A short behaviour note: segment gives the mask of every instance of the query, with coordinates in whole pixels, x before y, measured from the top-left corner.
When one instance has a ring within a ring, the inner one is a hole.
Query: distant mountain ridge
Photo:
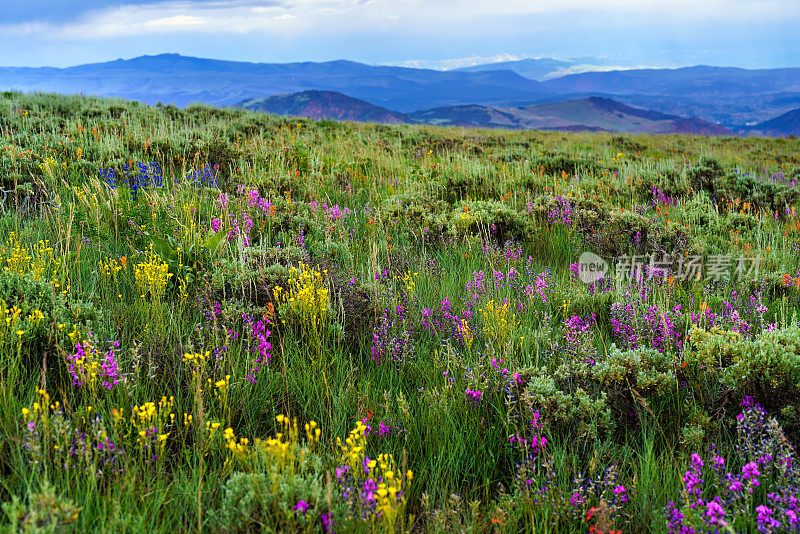
[[[757,131],[752,127],[800,107],[800,68],[750,70],[735,68],[700,66],[672,69],[636,69],[573,74],[552,78],[553,73],[563,69],[569,70],[582,60],[529,59],[497,63],[447,71],[389,66],[374,66],[345,60],[278,64],[229,61],[188,57],[176,54],[161,54],[64,68],[0,67],[0,90],[40,91],[122,97],[152,104],[159,102],[181,106],[196,102],[219,106],[237,105],[243,101],[308,91],[331,91],[341,93],[395,113],[413,113],[449,107],[452,117],[441,116],[430,120],[455,120],[455,112],[467,116],[478,111],[470,105],[493,109],[480,111],[491,116],[480,121],[491,123],[512,121],[504,110],[592,97],[609,99],[636,109],[646,109],[677,117],[696,117],[745,135]],[[699,125],[685,123],[687,130]],[[541,83],[532,78],[547,79]]]
[[[753,126],[752,132],[761,135],[785,137],[786,136],[800,136],[800,108],[798,108],[772,119]]]
[[[627,104],[656,110],[675,115],[701,117],[712,122],[718,122],[728,126],[743,127],[748,123],[759,122],[800,106],[800,68],[788,68],[752,70],[730,67],[695,66],[673,69],[637,69],[573,74],[550,80],[543,83],[546,88],[560,94],[570,93],[578,95],[595,94],[610,96]]]
[[[385,123],[410,123],[449,126],[578,131],[608,131],[638,133],[687,133],[701,135],[732,135],[731,131],[723,127],[697,119],[687,119],[648,110],[636,109],[608,99],[595,97],[515,108],[505,108],[475,105],[462,105],[429,109],[406,114],[395,112],[336,92],[326,91],[306,91],[298,93],[246,100],[240,104],[243,108],[274,114],[313,118]]]
[[[470,71],[511,70],[522,76],[538,81],[544,81],[569,74],[574,70],[611,70],[607,65],[607,63],[596,58],[575,58],[567,60],[543,57],[545,58],[529,58],[489,63],[460,68],[459,70]]]
[[[239,105],[253,111],[260,111],[271,114],[294,116],[315,119],[327,119],[392,124],[413,122],[408,115],[392,111],[334,91],[326,91],[311,90],[290,94],[276,95],[264,98],[258,98],[246,100]]]
[[[700,119],[689,119],[648,110],[637,109],[606,98],[590,97],[581,99],[511,108],[494,108],[483,106],[462,106],[422,111],[410,114],[414,119],[432,124],[462,126],[520,128],[529,129],[579,131],[612,131],[617,132],[663,134],[680,133],[725,136],[734,134],[729,129]]]
[[[800,68],[789,68],[752,70],[730,67],[694,66],[672,69],[635,69],[572,74],[544,82],[546,86],[558,92],[563,91],[579,93],[588,92],[601,92],[617,94],[660,94],[683,95],[690,93],[708,93],[737,92],[741,94],[787,92],[800,92]]]
[[[312,90],[326,90],[344,92],[350,96],[401,111],[411,111],[426,107],[464,103],[493,103],[550,96],[539,82],[525,78],[509,70],[483,72],[441,71],[401,67],[373,66],[342,60],[319,63],[310,62],[281,64],[251,63],[195,58],[172,54],[162,54],[59,69],[49,68],[0,68],[0,89],[70,93],[88,93],[100,96],[118,96],[153,104],[160,102],[183,106],[196,102],[217,105],[233,105],[247,99]]]
[[[478,71],[503,70],[511,70],[522,76],[538,81],[542,81],[562,70],[565,70],[574,65],[574,62],[547,58],[540,58],[536,59],[524,59],[483,64],[468,67],[464,67],[458,70],[475,72]]]

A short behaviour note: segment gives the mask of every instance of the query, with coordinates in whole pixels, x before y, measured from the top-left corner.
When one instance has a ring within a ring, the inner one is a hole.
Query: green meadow
[[[78,96],[4,93],[0,95],[0,477],[1,529],[8,532],[799,532],[800,388],[800,140],[486,130],[313,121],[192,105],[184,109]]]

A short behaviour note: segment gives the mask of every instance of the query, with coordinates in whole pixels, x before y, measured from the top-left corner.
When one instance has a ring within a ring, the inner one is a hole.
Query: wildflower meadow
[[[9,532],[659,532],[800,532],[800,217],[800,140],[484,130],[310,121],[198,106],[149,106],[120,100],[9,92],[0,94],[0,498],[0,529]]]

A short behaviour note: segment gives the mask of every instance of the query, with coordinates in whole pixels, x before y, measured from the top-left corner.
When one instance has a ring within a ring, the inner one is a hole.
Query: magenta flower
[[[725,524],[724,519],[723,519],[726,513],[722,506],[716,501],[712,501],[707,504],[705,514],[708,519],[708,522],[713,525],[719,525],[721,526]]]
[[[300,512],[301,514],[305,515],[310,505],[303,500],[300,500],[294,507],[295,510]]]

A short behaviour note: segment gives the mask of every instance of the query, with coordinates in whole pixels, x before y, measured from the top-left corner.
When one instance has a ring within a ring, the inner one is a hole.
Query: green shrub
[[[523,243],[530,238],[533,229],[530,219],[509,207],[504,203],[493,201],[466,201],[456,205],[450,215],[448,221],[451,228],[455,229],[462,234],[479,233],[486,236],[493,235],[501,244],[511,237]]]
[[[524,389],[520,395],[520,401],[524,407],[521,414],[539,412],[547,427],[573,431],[579,436],[591,435],[599,429],[608,429],[612,426],[611,413],[605,393],[601,393],[599,397],[594,397],[588,392],[581,388],[577,388],[572,392],[567,391],[559,386],[555,378],[549,375],[545,368],[540,368],[524,374],[523,379],[526,383]]]
[[[342,272],[351,272],[353,265],[353,258],[349,248],[346,243],[337,242],[330,239],[326,239],[323,241],[315,241],[309,247],[309,251],[315,263],[323,265],[328,269],[332,270],[334,268]]]
[[[617,150],[622,150],[630,152],[643,152],[647,147],[628,136],[622,135],[616,135],[611,138],[609,144]]]
[[[492,183],[487,175],[481,175],[473,173],[469,174],[459,172],[447,171],[439,180],[443,197],[447,202],[452,204],[466,199],[479,200],[483,200],[498,196],[496,194],[495,183]]]
[[[223,485],[221,506],[214,514],[217,527],[225,531],[237,532],[268,531],[301,531],[318,528],[321,514],[329,511],[325,498],[326,490],[326,474],[321,457],[306,449],[296,450],[297,464],[294,469],[283,469],[278,462],[268,462],[261,466],[262,472],[234,472]],[[294,508],[300,500],[309,505],[304,514]],[[341,503],[335,502],[334,507],[341,508]]]
[[[49,483],[45,482],[39,493],[29,494],[24,504],[18,496],[14,495],[11,502],[2,503],[2,508],[5,513],[9,523],[3,530],[9,533],[40,534],[62,532],[70,530],[69,526],[77,520],[80,510],[70,499],[56,495],[55,490]]]
[[[632,182],[637,196],[643,201],[649,203],[653,200],[653,188],[657,189],[666,196],[677,198],[689,194],[691,191],[690,185],[686,178],[677,171],[671,168],[664,169],[649,169],[633,175]]]
[[[639,393],[644,395],[650,393],[665,394],[675,389],[677,379],[675,373],[672,357],[650,348],[640,348],[621,351],[616,345],[612,344],[606,357],[593,368],[593,375],[605,388],[620,388],[635,387]]]
[[[534,172],[540,171],[544,174],[551,175],[560,175],[563,173],[573,176],[588,174],[596,174],[603,170],[607,170],[605,167],[592,160],[562,155],[555,155],[551,156],[540,156],[531,160],[531,166]]]
[[[789,400],[793,400],[800,391],[800,326],[793,324],[787,327],[763,332],[750,341],[737,332],[713,328],[709,330],[695,327],[688,336],[693,349],[686,353],[685,359],[696,377],[705,382],[718,381],[741,395],[753,393],[767,405],[782,405]]]
[[[789,187],[784,184],[768,182],[763,181],[749,174],[735,173],[729,176],[728,184],[729,196],[735,198],[739,198],[744,202],[750,203],[754,210],[764,209],[781,212],[787,207],[794,206],[800,199],[800,190],[794,187]]]
[[[210,288],[213,298],[218,300],[243,301],[262,307],[273,301],[272,288],[277,285],[285,286],[291,275],[291,269],[302,263],[311,264],[309,255],[305,250],[295,246],[286,247],[255,247],[244,249],[241,258],[222,261],[210,276]]]
[[[726,171],[718,159],[710,156],[702,156],[698,163],[686,170],[686,177],[692,190],[697,191],[704,191],[712,195],[716,195],[718,191],[725,189],[725,179]]]

